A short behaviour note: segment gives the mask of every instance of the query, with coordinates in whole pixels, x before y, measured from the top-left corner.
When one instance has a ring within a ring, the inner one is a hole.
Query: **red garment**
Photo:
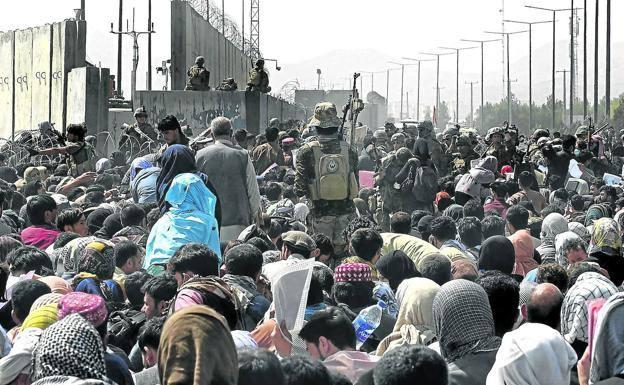
[[[41,250],[45,251],[48,247],[54,243],[60,233],[58,229],[49,225],[44,225],[40,226],[31,226],[25,229],[21,233],[21,237],[24,245],[34,246]]]
[[[508,211],[508,206],[502,202],[500,200],[496,199],[484,205],[484,210],[485,212],[490,211],[496,211],[500,215],[502,219],[506,219],[507,209]]]
[[[530,234],[527,230],[520,230],[508,237],[514,246],[515,256],[515,262],[512,274],[524,276],[532,270],[538,267],[537,261],[533,258],[534,254],[534,249],[533,240]]]

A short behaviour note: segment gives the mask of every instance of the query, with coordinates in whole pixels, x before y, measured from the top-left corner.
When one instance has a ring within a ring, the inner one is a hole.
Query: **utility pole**
[[[228,75],[227,71],[228,69],[228,65],[227,44],[227,40],[225,36],[225,0],[222,0],[222,7],[221,11],[222,11],[221,15],[222,23],[223,48],[224,56],[224,66],[223,64],[224,72],[222,76],[222,77],[217,79],[217,84],[222,80],[220,79],[226,78]]]
[[[533,24],[539,24],[550,23],[553,21],[543,21],[531,22],[512,20],[503,20],[507,22],[528,25],[529,37],[529,122],[528,133],[531,134],[533,130],[533,112],[532,89],[532,28]]]
[[[389,63],[402,66],[401,67],[401,93],[400,104],[401,102],[400,111],[400,119],[403,119],[403,107],[404,87],[404,78],[405,66],[410,66],[415,65],[417,64],[407,64],[390,61],[387,63]]]
[[[568,70],[560,70],[555,72],[559,73],[563,73],[563,104],[562,121],[565,125],[565,118],[566,94],[567,94],[566,89],[566,82],[567,84],[566,76],[568,72],[571,72]],[[571,125],[571,119],[569,124]]]
[[[457,118],[455,123],[458,123],[459,117],[459,52],[462,50],[466,50],[478,48],[477,46],[472,46],[474,47],[453,48],[455,47],[438,47],[442,49],[453,50],[454,50],[456,55],[456,92],[455,109]]]
[[[410,117],[409,106],[409,92],[406,92],[406,107],[407,119],[411,118]]]
[[[470,86],[470,127],[474,129],[474,115],[473,96],[473,88],[474,84],[478,84],[480,82],[474,81],[470,81],[472,82],[465,82],[465,84],[469,84]]]
[[[322,72],[320,68],[318,69],[316,69],[317,79],[317,90],[320,90],[320,84],[321,76]]]
[[[371,92],[374,91],[374,75],[377,74],[384,73],[387,71],[358,71],[359,73],[364,74],[370,74],[371,76],[370,81],[371,79]],[[362,92],[363,94],[363,90],[362,88]]]
[[[432,56],[436,56],[436,88],[435,86],[436,92],[436,101],[435,106],[436,110],[436,114],[439,114],[440,94],[439,78],[440,68],[440,56],[448,55],[452,54],[452,52],[444,53],[438,53],[420,52],[420,54]]]
[[[480,108],[481,126],[481,130],[485,130],[484,123],[484,117],[485,113],[484,108],[484,44],[489,42],[502,41],[503,39],[476,40],[468,39],[461,39],[461,41],[472,42],[476,42],[480,43],[481,53],[481,80],[480,84],[481,88],[481,101]]]
[[[528,8],[550,12],[552,13],[552,67],[551,71],[552,95],[552,126],[554,130],[556,118],[555,88],[556,54],[556,13],[559,12],[569,11],[569,8],[561,8],[557,9],[540,7],[536,6],[526,5],[524,6]]]
[[[111,29],[110,33],[116,34],[120,36],[125,35],[130,35],[133,39],[133,69],[131,75],[131,98],[134,98],[134,94],[136,90],[136,74],[138,66],[139,60],[139,52],[138,39],[140,35],[147,34],[151,34],[156,32],[153,29],[153,23],[149,31],[135,31],[135,9],[133,8],[133,26],[132,30],[121,31],[121,32],[113,30],[113,23],[111,23]]]
[[[389,88],[390,80],[389,82],[390,76],[390,71],[394,70],[398,70],[402,68],[391,68],[386,70],[386,97],[387,109],[386,113],[388,116],[389,110]]]
[[[606,27],[606,62],[605,64],[606,68],[605,73],[606,71],[605,98],[606,105],[605,116],[608,121],[609,120],[611,111],[611,0],[607,0],[606,8],[606,16],[607,20]]]
[[[81,0],[81,20],[84,21],[86,20],[86,3],[85,5],[86,0]]]
[[[123,98],[123,93],[121,84],[122,82],[122,35],[121,35],[123,19],[123,0],[119,0],[118,21],[118,30],[117,55],[117,97]]]
[[[148,64],[147,81],[147,90],[152,90],[152,37],[150,32],[148,35],[148,61],[147,66]],[[148,31],[152,31],[152,0],[148,0]]]
[[[597,123],[598,121],[599,108],[598,89],[598,80],[599,42],[599,0],[595,0],[595,25],[594,40],[595,38],[594,47],[595,52],[594,63],[594,122]]]
[[[584,0],[583,13],[583,75],[583,114],[584,120],[587,116],[588,112],[588,105],[587,82],[587,0]]]
[[[416,121],[420,121],[420,100],[421,78],[421,62],[434,61],[434,59],[418,59],[406,57],[401,58],[407,60],[414,61],[418,63],[417,66],[417,82],[418,80],[417,89],[417,94]]]
[[[506,46],[507,69],[506,68],[507,76],[507,93],[508,115],[508,121],[511,125],[512,121],[512,114],[511,91],[510,65],[509,58],[510,60],[510,35],[523,33],[529,30],[521,30],[523,31],[507,32],[499,32],[485,31],[485,33],[495,34],[499,34],[505,36],[506,40]]]

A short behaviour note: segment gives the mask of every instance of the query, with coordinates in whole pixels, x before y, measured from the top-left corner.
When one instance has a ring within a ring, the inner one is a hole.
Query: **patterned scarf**
[[[451,281],[443,285],[433,301],[433,318],[434,328],[439,341],[442,355],[450,364],[470,354],[497,350],[501,342],[500,338],[495,336],[495,330],[493,318],[487,295],[483,288],[477,284],[463,279]]]

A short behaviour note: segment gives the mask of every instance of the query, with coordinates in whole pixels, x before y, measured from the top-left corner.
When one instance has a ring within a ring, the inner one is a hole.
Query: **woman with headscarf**
[[[81,253],[78,264],[78,274],[72,279],[72,284],[76,292],[80,292],[97,295],[101,297],[113,307],[124,303],[124,295],[122,290],[118,283],[112,279],[115,267],[114,251],[112,246],[104,241],[95,241],[88,244]]]
[[[175,312],[166,322],[163,328],[160,341],[158,355],[158,370],[162,385],[186,384],[201,385],[236,385],[238,380],[238,370],[236,349],[228,327],[222,316],[209,307],[201,305],[195,305]]]
[[[621,255],[622,241],[617,223],[612,218],[602,218],[594,222],[591,235],[591,240],[589,246],[589,256],[588,260],[592,262],[596,262],[604,269],[608,272],[611,280],[616,286],[620,286],[624,280],[624,259]]]
[[[482,243],[479,256],[478,267],[480,271],[498,270],[506,274],[512,274],[515,264],[515,252],[513,243],[505,237],[500,235],[496,235],[488,238]]]
[[[527,230],[518,230],[508,238],[514,246],[515,258],[515,262],[512,274],[514,274],[523,277],[529,272],[538,267],[538,263],[534,258],[535,249],[534,248],[533,239]]]
[[[147,269],[152,265],[166,263],[181,246],[190,243],[200,243],[209,246],[217,255],[221,262],[221,257],[218,225],[215,216],[217,201],[216,197],[205,185],[201,178],[195,174],[184,173],[177,176],[172,180],[165,197],[165,201],[170,209],[156,222],[149,235],[146,248],[146,256],[143,267]]]
[[[422,345],[426,346],[435,341],[436,337],[434,331],[432,315],[433,301],[440,288],[438,284],[426,278],[412,278],[404,280],[399,286],[396,295],[400,306],[398,316],[392,333],[383,339],[377,348],[376,355],[380,356],[392,349],[405,345]]]
[[[589,302],[596,299],[607,299],[618,292],[617,288],[609,279],[598,273],[594,272],[587,272],[580,275],[573,286],[569,289],[564,298],[561,310],[561,332],[568,343],[570,343],[576,352],[579,359],[581,358],[589,341],[588,326],[588,310]]]
[[[76,313],[53,324],[44,331],[33,353],[31,379],[33,385],[77,383],[81,380],[89,380],[89,384],[100,384],[111,383],[105,378],[106,372],[104,357],[104,349],[101,337],[93,326],[81,316]]]
[[[108,216],[104,221],[102,226],[94,235],[99,238],[109,240],[113,238],[114,234],[121,230],[123,227],[121,223],[121,217],[119,213],[115,213]]]
[[[495,329],[493,317],[486,292],[482,287],[475,283],[461,279],[448,282],[441,287],[433,302],[433,325],[439,344],[441,354],[448,364],[449,374],[449,385],[471,385],[484,384],[486,377],[494,363],[501,340],[495,336]]]
[[[568,231],[568,222],[560,213],[551,213],[543,219],[540,237],[541,239],[541,243],[536,249],[542,259],[542,263],[553,263],[555,259],[555,238],[557,235]]]
[[[395,250],[381,257],[376,263],[376,267],[378,271],[383,277],[387,279],[390,287],[395,293],[396,291],[402,281],[407,279],[421,276],[417,270],[413,261],[401,250]]]
[[[570,265],[587,259],[587,244],[575,233],[571,231],[567,231],[560,234],[555,237],[555,250],[556,252],[555,257],[558,264],[566,268]]]
[[[477,199],[480,201],[487,196],[487,186],[495,181],[495,173],[497,169],[497,161],[496,157],[489,155],[479,161],[479,164],[475,167],[471,168],[469,172],[461,176],[455,187],[455,197],[456,203],[462,205],[471,199]]]
[[[508,332],[504,335],[499,349],[496,356],[496,361],[487,377],[486,385],[570,385],[570,373],[577,360],[575,352],[557,331],[546,325],[538,323],[527,323],[515,330]]]
[[[568,229],[573,232],[577,234],[585,243],[589,244],[591,238],[591,234],[583,224],[578,222],[569,222],[568,225]]]
[[[624,293],[617,293],[609,298],[598,313],[596,325],[594,333],[590,359],[591,366],[589,372],[589,384],[608,384],[615,385],[624,383],[624,348],[624,337],[621,331],[624,320]]]
[[[148,203],[157,202],[157,196],[156,192],[157,188],[157,180],[161,170],[160,168],[155,166],[147,157],[140,157],[133,160],[129,172],[129,186],[134,203]]]

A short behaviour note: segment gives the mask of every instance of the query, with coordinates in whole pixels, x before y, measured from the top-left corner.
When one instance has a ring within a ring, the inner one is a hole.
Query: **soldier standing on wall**
[[[203,56],[198,56],[195,60],[195,64],[189,68],[187,72],[188,78],[185,90],[202,91],[206,91],[210,90],[209,82],[210,78],[210,73],[204,66],[205,60]]]
[[[269,79],[268,74],[264,68],[265,63],[263,59],[258,59],[255,68],[250,71],[246,91],[257,91],[263,93],[268,93],[271,91],[271,87],[269,85]]]

